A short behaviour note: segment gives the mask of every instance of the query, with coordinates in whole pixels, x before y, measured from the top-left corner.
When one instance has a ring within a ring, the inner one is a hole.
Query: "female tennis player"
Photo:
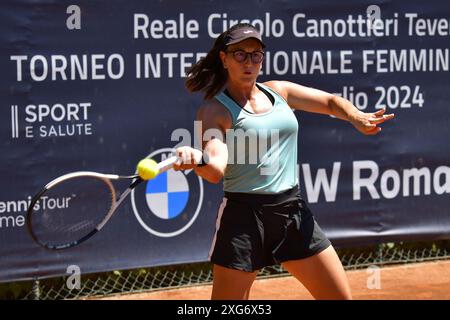
[[[221,34],[208,54],[190,69],[186,83],[189,92],[201,91],[205,92],[205,103],[198,109],[197,119],[202,122],[202,132],[212,129],[219,130],[223,137],[214,136],[203,143],[206,164],[201,162],[203,152],[190,147],[177,148],[177,155],[182,159],[173,167],[177,170],[194,168],[198,175],[210,182],[217,183],[223,179],[224,197],[218,212],[215,233],[210,252],[210,259],[213,264],[213,280],[212,299],[248,299],[251,287],[259,270],[269,265],[280,264],[304,285],[315,299],[351,299],[351,291],[342,265],[332,245],[316,222],[306,203],[299,194],[297,167],[297,143],[298,123],[292,109],[331,115],[349,122],[364,135],[374,135],[381,131],[379,124],[393,118],[393,114],[385,115],[383,110],[372,113],[361,112],[347,100],[323,91],[284,81],[257,82],[264,56],[265,46],[257,29],[249,24],[238,24]],[[232,152],[233,156],[245,153],[247,160],[256,149],[254,145],[239,146],[224,136],[240,129],[262,139],[267,137],[267,130],[277,130],[277,143],[272,144],[255,162],[248,161],[243,163],[228,156]],[[263,174],[261,168],[268,168],[277,163],[276,172]]]

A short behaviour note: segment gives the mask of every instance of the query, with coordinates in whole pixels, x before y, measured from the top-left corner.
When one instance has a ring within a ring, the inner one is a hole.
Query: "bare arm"
[[[228,113],[220,106],[212,104],[200,107],[197,113],[197,121],[201,121],[201,128],[202,132],[198,135],[202,138],[203,158],[208,164],[204,166],[197,166],[201,157],[201,151],[188,147],[182,147],[177,149],[178,156],[184,157],[188,160],[173,166],[177,170],[183,170],[193,168],[195,173],[211,183],[219,183],[224,175],[228,159],[228,152],[225,140],[225,133],[227,128],[231,127],[231,119]],[[194,161],[190,162],[191,158]]]
[[[365,113],[356,108],[351,102],[341,97],[336,96],[324,91],[304,86],[286,81],[271,81],[266,84],[276,91],[286,100],[290,107],[299,110],[316,113],[331,115],[335,117],[349,122],[359,131],[364,134],[369,135],[376,134],[382,130],[377,125],[393,118],[395,114],[384,115],[385,110],[383,109],[373,113]]]

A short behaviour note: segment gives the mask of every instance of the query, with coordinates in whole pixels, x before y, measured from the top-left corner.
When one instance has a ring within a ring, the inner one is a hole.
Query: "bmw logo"
[[[203,180],[195,174],[193,170],[177,171],[171,169],[158,175],[155,179],[147,181],[133,190],[131,194],[132,207],[137,219],[143,228],[152,234],[161,237],[171,237],[179,235],[188,229],[194,222],[200,212],[203,200]],[[151,158],[158,162],[162,161],[174,154],[174,150],[170,148],[165,148],[154,151],[146,157]]]

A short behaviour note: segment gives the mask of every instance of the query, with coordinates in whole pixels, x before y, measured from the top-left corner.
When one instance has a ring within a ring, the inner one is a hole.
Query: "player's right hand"
[[[184,146],[176,149],[176,155],[178,158],[177,162],[174,163],[173,168],[175,171],[182,170],[192,169],[194,168],[199,164],[201,163],[202,159],[202,151],[199,150],[188,146]]]

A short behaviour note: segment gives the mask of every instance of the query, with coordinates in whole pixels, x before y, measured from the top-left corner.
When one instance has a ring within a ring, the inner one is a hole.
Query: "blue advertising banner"
[[[186,71],[209,51],[215,38],[236,22],[250,22],[260,30],[267,45],[260,81],[285,80],[320,89],[346,98],[362,111],[371,112],[384,108],[397,117],[381,126],[383,132],[374,136],[364,136],[346,122],[324,115],[296,111],[299,123],[298,170],[301,191],[324,231],[336,247],[351,247],[382,242],[450,238],[450,74],[449,69],[450,33],[450,4],[444,1],[302,1],[118,1],[37,1],[15,0],[0,3],[0,121],[0,178],[0,282],[64,275],[75,265],[84,273],[206,261],[215,229],[216,213],[223,195],[221,184],[214,185],[200,179],[193,171],[171,172],[171,180],[187,195],[183,202],[155,200],[151,202],[145,184],[137,188],[121,206],[102,231],[78,247],[56,252],[45,250],[33,242],[25,227],[26,209],[33,195],[52,179],[69,172],[84,170],[127,175],[134,173],[138,160],[149,156],[161,162],[176,144],[195,145],[197,137],[194,122],[202,95],[188,93],[184,86]],[[64,201],[47,197],[39,205],[50,208],[64,207]],[[171,218],[160,215],[160,210],[176,210]],[[169,199],[169,187],[162,192]],[[119,183],[118,190],[128,187]]]

